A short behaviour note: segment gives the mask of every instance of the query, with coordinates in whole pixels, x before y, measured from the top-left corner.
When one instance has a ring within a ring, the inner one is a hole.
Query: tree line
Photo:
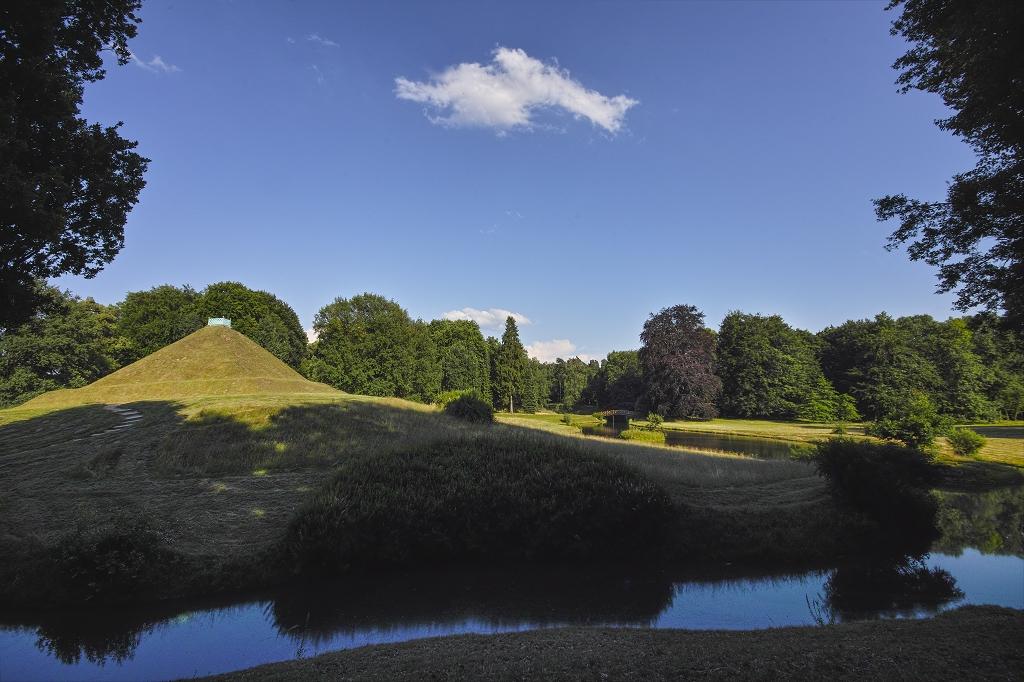
[[[371,292],[335,300],[321,308],[314,318],[315,341],[309,342],[294,310],[275,295],[233,282],[219,282],[200,290],[168,285],[128,293],[122,302],[107,306],[40,285],[41,309],[26,323],[0,335],[0,405],[15,405],[50,389],[83,386],[204,326],[208,317],[229,317],[233,327],[309,378],[351,393],[434,402],[456,393],[474,392],[499,409],[516,411],[624,409],[676,418],[736,417],[836,422],[866,419],[878,422],[905,412],[909,404],[961,422],[1019,418],[1024,411],[1024,340],[992,312],[940,321],[925,315],[895,318],[883,313],[870,320],[852,320],[814,333],[791,327],[780,316],[730,312],[716,331],[705,326],[703,314],[692,305],[673,306],[651,315],[643,326],[640,349],[610,352],[602,361],[573,358],[542,362],[528,357],[514,319],[508,318],[501,338],[485,337],[477,323],[465,320],[415,320],[396,302]]]

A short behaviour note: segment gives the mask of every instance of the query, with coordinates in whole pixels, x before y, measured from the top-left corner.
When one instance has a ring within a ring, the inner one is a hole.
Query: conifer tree
[[[519,338],[518,329],[515,321],[510,315],[506,321],[506,325],[495,360],[495,390],[498,403],[503,408],[507,407],[510,412],[514,412],[514,406],[517,402],[521,404],[525,388],[527,357],[526,352]]]

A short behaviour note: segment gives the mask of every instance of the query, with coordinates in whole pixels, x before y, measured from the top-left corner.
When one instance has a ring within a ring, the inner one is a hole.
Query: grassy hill
[[[79,405],[94,403],[122,403],[145,400],[187,399],[199,396],[265,394],[283,395],[308,393],[319,394],[338,394],[336,390],[326,385],[308,381],[269,352],[242,334],[227,327],[211,326],[199,330],[176,342],[83,388],[52,391],[28,401],[22,407],[30,409]]]

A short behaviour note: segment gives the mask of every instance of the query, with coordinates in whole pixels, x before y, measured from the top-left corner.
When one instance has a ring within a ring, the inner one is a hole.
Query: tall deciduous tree
[[[938,94],[954,114],[936,122],[939,127],[965,139],[979,158],[974,169],[954,176],[943,202],[913,200],[900,193],[874,200],[879,220],[899,219],[900,225],[889,238],[889,249],[909,242],[909,257],[939,267],[939,291],[958,290],[957,305],[961,310],[980,305],[1006,310],[1008,322],[1020,330],[1024,325],[1024,84],[1024,4],[1002,0],[893,0],[887,9],[902,7],[902,13],[892,24],[891,33],[912,42],[912,48],[893,64],[900,73],[897,81],[903,92],[915,89]]]
[[[476,322],[467,320],[432,320],[429,326],[431,335],[437,350],[440,367],[442,374],[440,390],[445,391],[474,390],[487,400],[490,400],[490,361],[487,344]]]
[[[821,397],[829,392],[820,382],[824,380],[816,354],[816,340],[813,335],[793,329],[781,317],[746,314],[736,311],[728,314],[722,321],[717,341],[717,372],[723,383],[722,408],[725,414],[742,417],[793,418],[813,394],[817,403],[816,414],[825,414],[820,406],[831,401]],[[806,406],[801,412],[808,414]]]
[[[130,58],[127,41],[136,35],[138,0],[14,0],[0,4],[0,235],[0,328],[9,328],[29,318],[39,301],[34,281],[69,273],[92,277],[116,256],[123,244],[123,230],[128,215],[144,185],[143,177],[148,161],[133,151],[137,144],[119,136],[118,126],[105,127],[88,123],[79,116],[85,83],[104,78],[101,50],[111,48],[122,65]]]
[[[305,368],[311,379],[323,382],[349,392],[369,395],[408,398],[427,402],[433,400],[440,388],[441,372],[434,343],[426,325],[412,320],[398,304],[379,295],[364,293],[350,299],[338,298],[320,310],[313,321],[319,339],[312,345],[311,357]]]
[[[494,362],[494,378],[497,403],[500,408],[513,411],[516,403],[521,403],[525,389],[528,357],[519,337],[518,328],[514,319],[510,315],[506,321],[505,329]]]
[[[704,315],[695,306],[677,305],[653,314],[645,323],[641,335],[642,347],[639,352],[647,401],[652,410],[665,416],[711,418],[717,415],[716,403],[721,391],[721,380],[714,374],[715,358],[715,334],[703,325]]]

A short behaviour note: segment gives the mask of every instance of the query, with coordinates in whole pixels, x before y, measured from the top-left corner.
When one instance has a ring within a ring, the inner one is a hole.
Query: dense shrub
[[[634,441],[660,443],[665,443],[666,437],[664,431],[658,431],[634,428],[630,428],[620,432],[619,437],[626,440]]]
[[[675,511],[665,491],[627,467],[546,438],[505,433],[436,443],[402,453],[348,462],[294,517],[287,532],[284,554],[297,571],[338,571],[359,567],[458,561],[624,559],[655,553],[664,545]]]
[[[947,439],[956,454],[963,456],[975,455],[986,443],[986,438],[972,429],[964,428],[954,428],[947,435]]]
[[[452,390],[441,392],[436,398],[435,402],[440,408],[444,409],[453,401],[468,393],[472,393],[472,389],[463,389],[461,390]]]
[[[490,404],[474,393],[466,393],[448,403],[444,408],[445,414],[473,423],[490,423],[494,421],[493,409]]]
[[[844,438],[834,438],[818,444],[814,460],[819,473],[826,478],[832,495],[846,512],[871,526],[880,546],[896,542],[911,542],[925,546],[937,535],[935,525],[937,503],[927,489],[934,476],[934,470],[929,456],[918,450],[891,444],[865,442]]]
[[[6,566],[0,563],[0,603],[17,604],[27,602],[37,605],[56,605],[131,602],[151,596],[164,581],[178,569],[178,559],[164,542],[164,538],[145,521],[134,517],[122,517],[90,524],[86,524],[60,538],[51,547],[32,542],[4,546]]]
[[[948,419],[940,415],[931,400],[924,393],[916,392],[904,401],[898,409],[869,426],[867,430],[869,434],[883,439],[900,441],[911,448],[921,448],[932,444],[935,437],[945,432],[949,424]]]

